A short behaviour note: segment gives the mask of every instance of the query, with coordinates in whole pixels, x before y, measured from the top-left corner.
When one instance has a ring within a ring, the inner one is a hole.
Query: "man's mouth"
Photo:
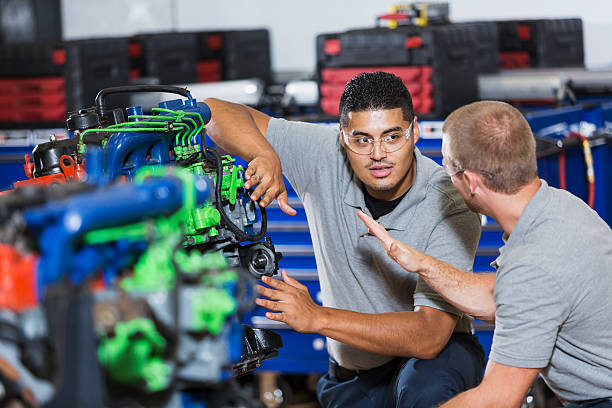
[[[393,168],[392,166],[385,165],[383,166],[371,166],[369,169],[370,174],[375,177],[378,178],[383,178],[387,176],[392,172]]]

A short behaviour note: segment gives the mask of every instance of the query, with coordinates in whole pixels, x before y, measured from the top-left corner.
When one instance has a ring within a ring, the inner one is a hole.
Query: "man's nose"
[[[372,152],[370,153],[370,157],[374,160],[380,160],[385,157],[386,157],[387,153],[386,152],[383,148],[382,145],[382,141],[378,140],[374,140],[372,143],[373,147],[372,148]]]

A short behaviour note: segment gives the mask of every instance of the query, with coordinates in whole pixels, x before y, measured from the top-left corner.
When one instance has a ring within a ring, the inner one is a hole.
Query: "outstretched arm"
[[[417,273],[422,276],[429,286],[437,292],[449,302],[462,311],[483,321],[493,323],[495,319],[495,307],[493,293],[495,278],[495,273],[470,273],[438,260],[412,248],[405,244],[392,238],[384,228],[365,213],[358,211],[358,215],[368,228],[370,232],[379,239],[390,257],[409,272]]]
[[[283,281],[264,276],[261,280],[272,288],[258,286],[259,293],[268,299],[256,299],[257,304],[272,310],[265,315],[270,319],[284,322],[298,332],[315,332],[352,346],[380,354],[428,359],[436,357],[448,341],[456,324],[457,316],[429,307],[419,307],[413,311],[370,314],[325,307],[316,304],[310,296],[307,288],[282,270],[281,274]]]
[[[268,205],[276,198],[282,211],[290,215],[295,215],[296,211],[288,205],[287,192],[284,184],[280,159],[265,137],[266,131],[270,117],[256,110],[243,105],[228,102],[213,98],[209,98],[204,101],[210,108],[212,112],[212,118],[206,127],[207,133],[216,144],[228,152],[249,161],[249,165],[245,173],[246,182],[244,187],[248,189],[257,185],[251,197],[254,201],[261,197],[260,205],[264,207]]]

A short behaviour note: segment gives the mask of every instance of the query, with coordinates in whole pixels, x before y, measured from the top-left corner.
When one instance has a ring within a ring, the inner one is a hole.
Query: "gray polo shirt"
[[[557,396],[565,402],[575,402],[612,396],[612,232],[609,226],[581,200],[565,191],[550,187],[542,179],[540,188],[527,205],[493,265],[497,270],[494,293],[496,308],[496,326],[490,357],[493,361],[510,366],[528,368],[542,368],[542,376]]]
[[[377,238],[368,234],[367,228],[356,215],[358,208],[369,214],[365,204],[361,181],[357,179],[340,144],[338,131],[324,126],[271,118],[266,136],[280,158],[284,173],[302,201],[307,216],[314,249],[321,288],[322,301],[325,306],[365,313],[381,313],[413,310],[414,306],[426,306],[449,312],[460,317],[455,332],[470,332],[471,319],[450,305],[415,274],[409,273],[389,258]],[[419,250],[464,269],[471,269],[481,229],[479,216],[469,211],[460,195],[440,166],[415,149],[416,173],[414,185],[394,210],[378,220],[393,237]],[[391,357],[363,351],[328,338],[328,352],[339,364],[350,369],[369,369],[386,363]]]

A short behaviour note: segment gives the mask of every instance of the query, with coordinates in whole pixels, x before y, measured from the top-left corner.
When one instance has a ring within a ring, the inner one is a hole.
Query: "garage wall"
[[[291,71],[309,72],[314,70],[315,60],[314,38],[318,33],[340,31],[352,28],[373,26],[377,15],[384,14],[393,1],[353,0],[312,0],[308,1],[286,0],[235,0],[231,1],[213,0],[112,0],[98,1],[62,0],[63,32],[65,40],[89,37],[123,36],[138,33],[174,30],[181,31],[246,28],[268,28],[271,32],[273,69],[278,72]],[[612,26],[612,8],[609,0],[515,0],[509,1],[473,0],[450,0],[451,19],[456,22],[479,19],[582,17],[584,25],[586,65],[591,68],[612,67],[612,43],[608,40]]]

